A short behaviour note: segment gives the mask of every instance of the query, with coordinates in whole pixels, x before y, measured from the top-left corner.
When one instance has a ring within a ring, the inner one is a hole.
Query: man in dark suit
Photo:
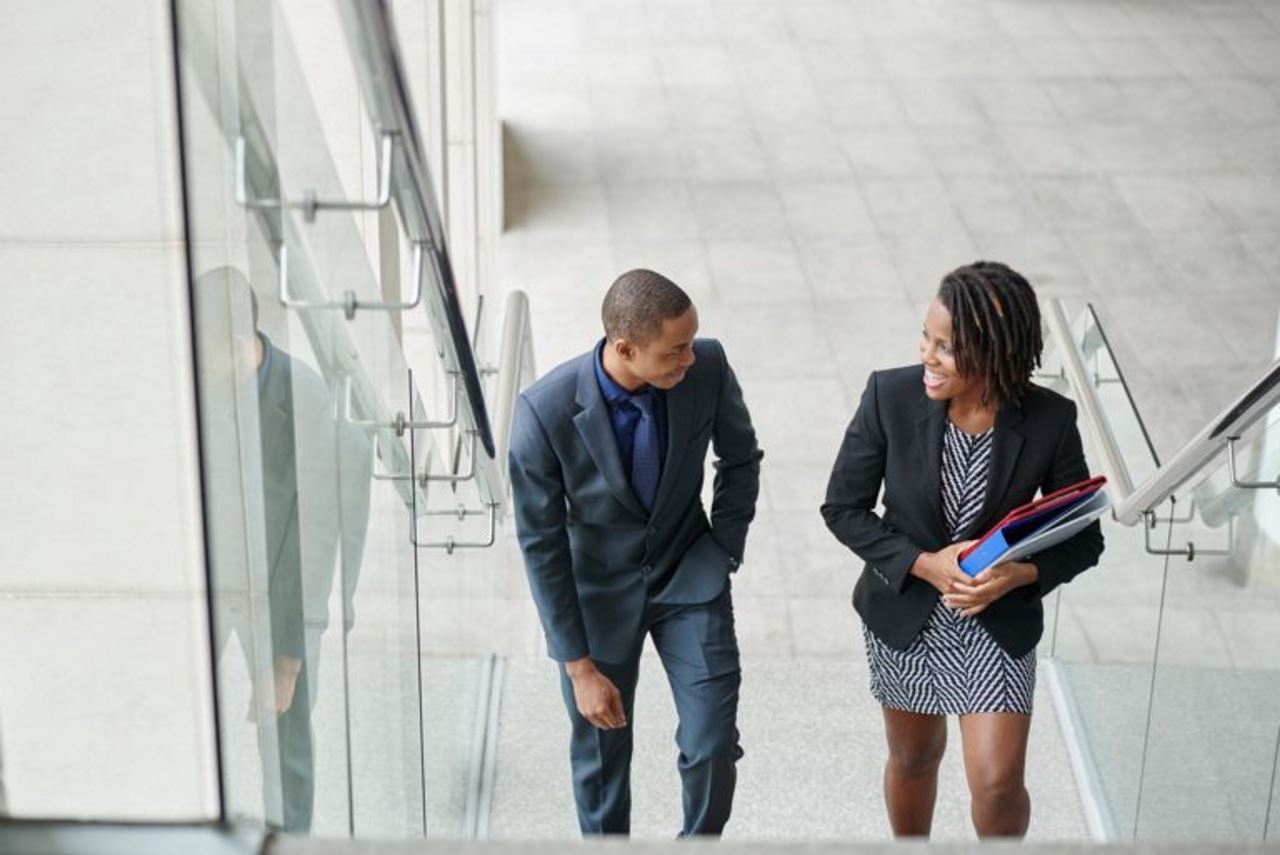
[[[509,459],[516,523],[532,592],[547,638],[549,654],[561,663],[562,692],[572,725],[571,760],[580,828],[584,834],[629,833],[633,702],[644,638],[651,636],[667,673],[679,718],[677,734],[684,812],[683,834],[719,834],[730,816],[740,750],[736,722],[740,669],[728,576],[741,562],[759,488],[760,451],[739,386],[718,341],[695,338],[699,320],[690,299],[678,286],[653,271],[633,270],[618,278],[605,296],[602,313],[606,337],[589,351],[557,367],[519,396],[515,411]],[[701,502],[704,465],[709,442],[718,458],[710,519]]]

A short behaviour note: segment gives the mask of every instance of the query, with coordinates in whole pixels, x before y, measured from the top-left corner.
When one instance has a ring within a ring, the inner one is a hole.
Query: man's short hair
[[[602,305],[602,320],[607,338],[611,341],[623,338],[643,346],[659,335],[664,321],[680,317],[692,306],[692,301],[680,287],[662,275],[648,269],[634,269],[620,275],[609,288]]]

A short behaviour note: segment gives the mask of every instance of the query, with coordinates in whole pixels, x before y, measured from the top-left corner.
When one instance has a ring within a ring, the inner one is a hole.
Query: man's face
[[[642,346],[622,340],[620,352],[630,373],[637,379],[654,387],[665,390],[673,388],[682,381],[695,360],[693,342],[698,330],[698,316],[695,308],[691,306],[683,314],[676,318],[664,320],[659,334]]]

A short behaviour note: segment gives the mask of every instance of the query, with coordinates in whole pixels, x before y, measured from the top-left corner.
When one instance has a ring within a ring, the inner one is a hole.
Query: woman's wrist
[[[1037,584],[1039,577],[1038,567],[1034,563],[1026,562],[1020,562],[1017,566],[1018,573],[1017,578],[1018,582],[1017,586],[1020,587]]]
[[[927,580],[933,567],[933,562],[936,557],[936,553],[926,551],[922,551],[916,557],[908,571],[908,575]]]

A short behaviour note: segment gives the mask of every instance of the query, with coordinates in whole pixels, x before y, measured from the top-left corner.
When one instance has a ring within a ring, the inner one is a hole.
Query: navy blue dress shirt
[[[609,408],[611,423],[625,473],[632,472],[634,437],[637,424],[641,416],[639,408],[630,401],[633,395],[610,378],[603,367],[603,351],[606,341],[602,340],[596,348],[595,370],[598,384]],[[647,387],[634,395],[650,394],[654,399],[654,414],[658,432],[660,468],[664,465],[667,449],[668,423],[665,393],[652,387]]]

